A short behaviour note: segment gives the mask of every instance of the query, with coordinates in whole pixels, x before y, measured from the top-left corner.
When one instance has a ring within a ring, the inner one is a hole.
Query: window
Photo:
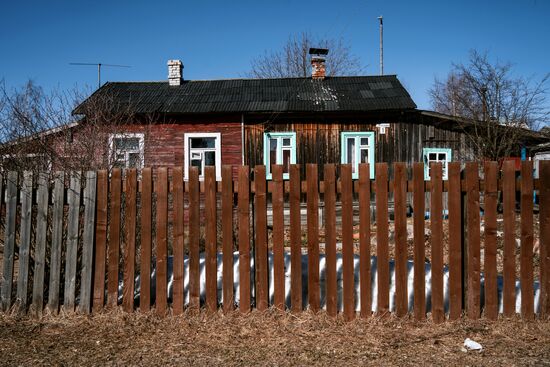
[[[216,166],[216,180],[221,180],[221,133],[188,133],[184,135],[185,163],[184,161],[186,179],[188,178],[189,171],[189,167],[198,167],[199,173],[199,177],[202,181],[204,177],[205,166]]]
[[[352,178],[357,179],[359,176],[359,163],[370,163],[370,178],[374,178],[374,167],[375,163],[374,156],[374,132],[341,132],[341,163],[346,164],[352,164]]]
[[[109,156],[111,164],[114,168],[134,168],[141,169],[144,165],[144,134],[140,133],[123,133],[121,134],[112,134],[109,138],[109,145],[110,149]]]
[[[268,133],[264,133],[264,164],[266,167],[266,175],[267,179],[272,179],[271,166],[277,164],[283,166],[283,178],[288,180],[289,174],[290,164],[296,164],[296,134],[293,132],[272,132]]]
[[[451,149],[445,148],[423,148],[424,175],[426,180],[430,180],[430,164],[434,162],[439,162],[443,163],[442,171],[442,176],[443,180],[448,180],[448,162],[450,162],[452,158],[452,153]]]

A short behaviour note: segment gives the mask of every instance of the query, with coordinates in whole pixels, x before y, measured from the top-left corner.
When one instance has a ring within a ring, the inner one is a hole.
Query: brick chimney
[[[312,74],[312,78],[321,80],[325,78],[326,74],[326,68],[325,64],[326,56],[328,53],[328,49],[314,48],[310,48],[309,53],[311,56]]]
[[[172,86],[177,86],[181,85],[183,78],[182,69],[183,71],[183,65],[181,61],[182,60],[168,60],[167,64],[168,66],[168,77],[169,85]]]

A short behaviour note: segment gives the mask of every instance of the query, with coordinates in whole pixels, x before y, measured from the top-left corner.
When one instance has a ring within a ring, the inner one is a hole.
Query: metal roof
[[[84,113],[86,103],[95,98],[107,97],[117,106],[130,107],[133,113],[197,114],[204,113],[250,112],[257,113],[290,112],[347,112],[385,110],[414,109],[416,105],[395,75],[376,76],[328,77],[322,80],[309,78],[253,79],[239,79],[192,81],[184,80],[180,86],[170,86],[167,81],[159,82],[108,82],[74,110],[75,115]]]

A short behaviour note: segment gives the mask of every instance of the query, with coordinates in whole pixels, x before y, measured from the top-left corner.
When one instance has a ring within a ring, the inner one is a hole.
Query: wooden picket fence
[[[283,166],[272,166],[272,180],[266,180],[266,166],[256,166],[252,173],[248,166],[223,166],[221,181],[217,182],[214,167],[206,167],[203,182],[196,168],[191,168],[186,181],[181,167],[120,171],[77,172],[33,175],[27,172],[21,177],[14,171],[0,177],[0,192],[3,196],[0,218],[4,232],[1,301],[2,309],[41,314],[44,308],[56,313],[61,307],[66,311],[94,312],[117,306],[121,274],[123,280],[122,307],[126,312],[154,310],[161,315],[200,308],[200,241],[204,239],[205,274],[205,308],[212,313],[219,307],[217,291],[217,255],[221,250],[223,266],[223,311],[234,311],[234,249],[239,253],[239,311],[247,313],[254,307],[262,311],[271,306],[285,310],[285,280],[284,243],[288,232],[291,261],[290,311],[302,312],[302,239],[301,204],[305,197],[308,265],[307,298],[310,311],[317,312],[321,309],[319,262],[320,257],[319,230],[324,226],[326,271],[326,313],[335,316],[338,311],[337,276],[337,229],[341,232],[343,271],[343,316],[349,320],[356,317],[354,283],[354,203],[359,206],[359,259],[360,317],[371,317],[371,210],[373,205],[376,221],[377,290],[377,315],[390,314],[389,222],[388,197],[393,196],[393,216],[395,236],[395,314],[401,318],[409,313],[407,281],[407,196],[411,197],[413,210],[414,296],[413,316],[419,320],[426,318],[425,281],[425,211],[430,211],[431,251],[431,317],[436,322],[458,319],[465,313],[470,319],[498,317],[497,271],[497,204],[502,201],[504,226],[503,315],[508,316],[515,314],[516,250],[516,192],[520,194],[520,267],[521,295],[533,295],[535,275],[540,283],[541,318],[550,314],[550,162],[540,162],[540,179],[534,180],[532,162],[525,161],[517,178],[513,162],[504,162],[501,172],[497,163],[453,162],[448,165],[448,180],[442,180],[442,165],[431,166],[431,180],[425,182],[423,163],[414,163],[410,173],[405,163],[395,163],[391,179],[385,162],[376,164],[375,179],[370,180],[368,164],[359,165],[359,180],[352,180],[352,166],[325,164],[321,182],[317,164],[307,164],[305,182],[300,178],[300,165],[290,165],[289,180],[283,180]],[[540,274],[533,272],[533,193],[539,196]],[[134,302],[136,274],[151,274],[153,266],[156,272],[156,302],[151,302],[151,277],[141,276],[139,305]],[[444,259],[443,193],[448,193],[448,258]],[[526,319],[534,319],[534,296],[523,296],[521,300],[521,316]],[[167,296],[167,261],[171,254],[173,258],[173,292],[171,305]],[[449,313],[445,314],[443,270],[445,262],[449,269]],[[273,303],[269,297],[268,250],[273,254]],[[482,244],[480,231],[480,197],[483,201],[485,236]],[[188,257],[188,304],[184,292],[184,260]],[[480,274],[483,270],[485,280],[485,296],[483,310],[481,304]],[[323,224],[319,220],[319,201],[324,204]],[[268,227],[268,205],[272,211],[272,228]],[[289,226],[285,220],[285,206],[290,210]],[[253,253],[255,266],[253,275],[249,264]],[[484,251],[484,263],[479,262],[481,247]],[[338,205],[341,209],[341,218],[336,218]],[[251,275],[256,289],[251,292]],[[429,209],[424,206],[429,193]],[[14,277],[14,263],[19,267]]]

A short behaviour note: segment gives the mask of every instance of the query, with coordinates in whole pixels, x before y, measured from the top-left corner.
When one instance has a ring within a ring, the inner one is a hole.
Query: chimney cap
[[[329,50],[324,48],[310,48],[309,50],[309,54],[312,55],[320,55],[325,56],[328,54]]]

